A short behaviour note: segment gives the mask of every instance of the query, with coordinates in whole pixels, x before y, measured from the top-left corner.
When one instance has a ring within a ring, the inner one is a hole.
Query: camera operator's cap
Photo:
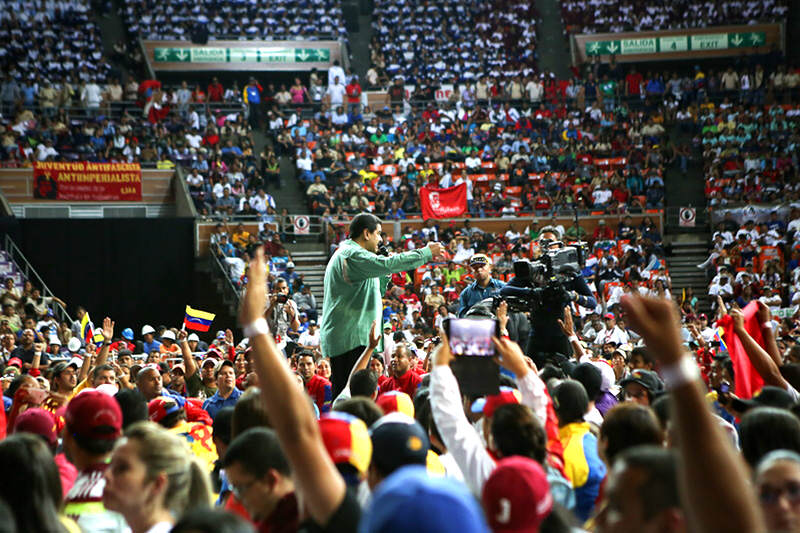
[[[187,339],[187,342],[198,341],[199,343],[199,336],[195,333],[193,333],[189,335]]]
[[[319,420],[319,425],[325,447],[329,455],[335,464],[350,464],[362,474],[366,473],[373,453],[372,442],[367,428],[364,422],[358,418],[349,414],[341,412],[331,412],[323,415]]]
[[[470,257],[469,262],[469,266],[475,265],[479,265],[492,264],[491,258],[484,254],[475,254]]]
[[[413,464],[426,465],[428,452],[430,448],[429,442],[426,432],[416,420],[399,412],[394,412],[382,417],[373,424],[369,431],[372,442],[372,461],[381,471],[391,472],[403,466]]]
[[[542,521],[551,513],[553,501],[546,473],[538,462],[527,457],[511,456],[500,460],[484,485],[482,491],[482,501],[492,531],[496,533],[512,533],[532,531],[538,531]]]
[[[733,398],[731,405],[737,412],[743,412],[756,407],[772,407],[784,409],[788,409],[795,403],[789,392],[781,388],[772,386],[765,386],[750,399]]]
[[[155,330],[152,326],[148,325],[146,325],[142,327],[141,333],[143,336],[147,334],[155,334]]]
[[[656,373],[648,370],[640,369],[634,369],[630,375],[622,380],[619,384],[622,389],[629,383],[636,383],[647,389],[652,395],[663,390],[663,384]]]
[[[148,404],[148,416],[150,420],[157,423],[164,419],[165,417],[178,411],[181,407],[174,399],[162,396],[151,400]]]
[[[123,419],[122,412],[116,399],[100,391],[88,389],[80,392],[68,402],[64,415],[65,423],[69,432],[86,439],[97,440],[116,440],[121,434]]]
[[[486,397],[475,400],[471,406],[472,413],[482,413],[487,417],[493,416],[495,410],[503,405],[510,404],[518,404],[522,402],[521,394],[518,390],[510,387],[502,386],[497,394],[487,395]]]
[[[409,395],[401,391],[391,391],[380,395],[376,400],[376,404],[381,408],[384,414],[389,414],[394,412],[398,412],[413,418],[415,415],[415,411],[413,401]]]

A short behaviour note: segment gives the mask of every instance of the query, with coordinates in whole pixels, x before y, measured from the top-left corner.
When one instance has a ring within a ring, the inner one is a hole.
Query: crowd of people
[[[249,2],[213,1],[191,6],[178,1],[165,2],[126,0],[121,9],[121,15],[131,36],[147,40],[189,40],[200,31],[210,40],[306,40],[347,38],[343,19],[341,3],[330,0],[308,2],[295,0],[259,5]]]
[[[0,463],[9,475],[0,489],[4,522],[21,531],[168,531],[361,530],[507,531],[511,528],[566,532],[578,527],[602,533],[664,521],[673,531],[721,529],[733,513],[731,528],[753,531],[791,524],[794,506],[784,486],[800,475],[800,423],[795,416],[797,347],[793,340],[794,319],[777,324],[767,305],[759,304],[756,312],[725,306],[712,321],[704,315],[680,316],[674,303],[660,292],[646,293],[635,285],[615,304],[606,303],[604,317],[565,310],[560,325],[573,353],[536,368],[513,339],[516,319],[503,303],[495,310],[501,336],[492,343],[503,371],[499,392],[474,396],[464,405],[445,327],[418,329],[399,312],[373,324],[369,342],[344,383],[331,384],[330,364],[311,345],[285,340],[283,330],[298,318],[284,279],[272,279],[261,248],[254,253],[240,315],[246,336],[238,340],[231,331],[220,331],[206,343],[183,328],[143,326],[140,336],[106,318],[89,342],[74,342],[65,350],[27,326],[14,333],[3,323],[3,422],[0,426]],[[475,282],[464,291],[492,290],[503,274],[505,253],[495,257],[489,247],[468,260]],[[411,274],[391,278],[390,291],[410,308],[415,304]],[[758,377],[765,382],[761,395],[743,396],[743,382]],[[558,227],[543,227],[534,248],[561,234]],[[435,264],[422,279],[423,287],[439,280]],[[460,275],[448,268],[444,277]]]
[[[704,2],[685,0],[670,2],[630,2],[620,3],[609,0],[561,0],[561,17],[567,32],[580,34],[632,32],[718,26],[739,24],[744,25],[785,20],[789,9],[789,3],[784,0],[771,0],[760,2],[740,2],[736,1]]]
[[[711,252],[707,260],[697,266],[705,271],[710,281],[709,295],[719,298],[715,303],[715,308],[722,303],[744,307],[752,301],[759,301],[768,306],[773,313],[794,309],[800,302],[800,253],[797,248],[800,211],[796,207],[784,208],[776,205],[759,213],[727,210],[723,218],[715,224]],[[788,312],[789,319],[796,313]]]
[[[489,3],[448,1],[434,4],[419,1],[409,2],[382,0],[375,4],[372,23],[375,35],[371,44],[371,60],[375,70],[381,69],[391,80],[398,76],[407,84],[416,85],[420,84],[435,85],[481,79],[485,76],[522,79],[536,71],[536,21],[538,15],[534,5],[503,0]],[[369,85],[377,85],[375,78],[368,74]]]
[[[32,86],[43,83],[48,80],[52,83],[65,81],[105,83],[112,68],[103,50],[99,28],[93,16],[91,0],[36,0],[32,1],[14,1],[4,2],[0,11],[0,72],[16,82],[27,98]],[[37,39],[31,43],[29,35],[36,35]]]

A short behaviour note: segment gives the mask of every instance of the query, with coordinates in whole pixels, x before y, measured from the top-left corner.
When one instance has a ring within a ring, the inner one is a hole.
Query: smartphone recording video
[[[493,357],[495,353],[492,337],[497,334],[497,321],[490,319],[455,318],[449,320],[445,323],[452,353],[456,356],[468,356]]]
[[[479,396],[489,394],[496,394],[499,390],[499,367],[493,359],[495,350],[492,338],[499,330],[497,321],[489,319],[455,318],[446,320],[443,325],[448,337],[451,351],[456,356],[451,366],[462,393],[469,396]]]

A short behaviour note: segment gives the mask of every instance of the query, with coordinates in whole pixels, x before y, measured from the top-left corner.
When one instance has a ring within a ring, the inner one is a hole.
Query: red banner
[[[461,216],[467,210],[467,191],[466,184],[462,183],[453,187],[445,188],[439,188],[424,186],[420,189],[420,201],[423,217],[423,219],[443,219]]]
[[[35,198],[68,201],[142,201],[142,179],[141,168],[138,163],[103,163],[81,162],[36,162],[34,166],[34,183],[33,192]]]

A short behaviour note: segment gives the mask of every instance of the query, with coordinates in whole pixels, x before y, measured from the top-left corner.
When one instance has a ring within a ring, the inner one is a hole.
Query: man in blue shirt
[[[224,360],[216,370],[217,392],[210,398],[205,401],[202,408],[207,411],[212,420],[220,410],[225,407],[234,406],[243,392],[235,387],[235,381],[236,379],[234,365],[230,360]]]
[[[469,265],[476,280],[463,290],[459,298],[459,303],[458,316],[463,317],[470,308],[479,302],[487,298],[497,295],[501,289],[505,286],[504,282],[492,278],[492,261],[486,254],[474,254],[469,261]]]
[[[149,325],[145,325],[142,329],[142,335],[143,339],[142,346],[142,352],[148,355],[151,351],[160,349],[161,343],[154,339],[155,331],[153,327]]]

